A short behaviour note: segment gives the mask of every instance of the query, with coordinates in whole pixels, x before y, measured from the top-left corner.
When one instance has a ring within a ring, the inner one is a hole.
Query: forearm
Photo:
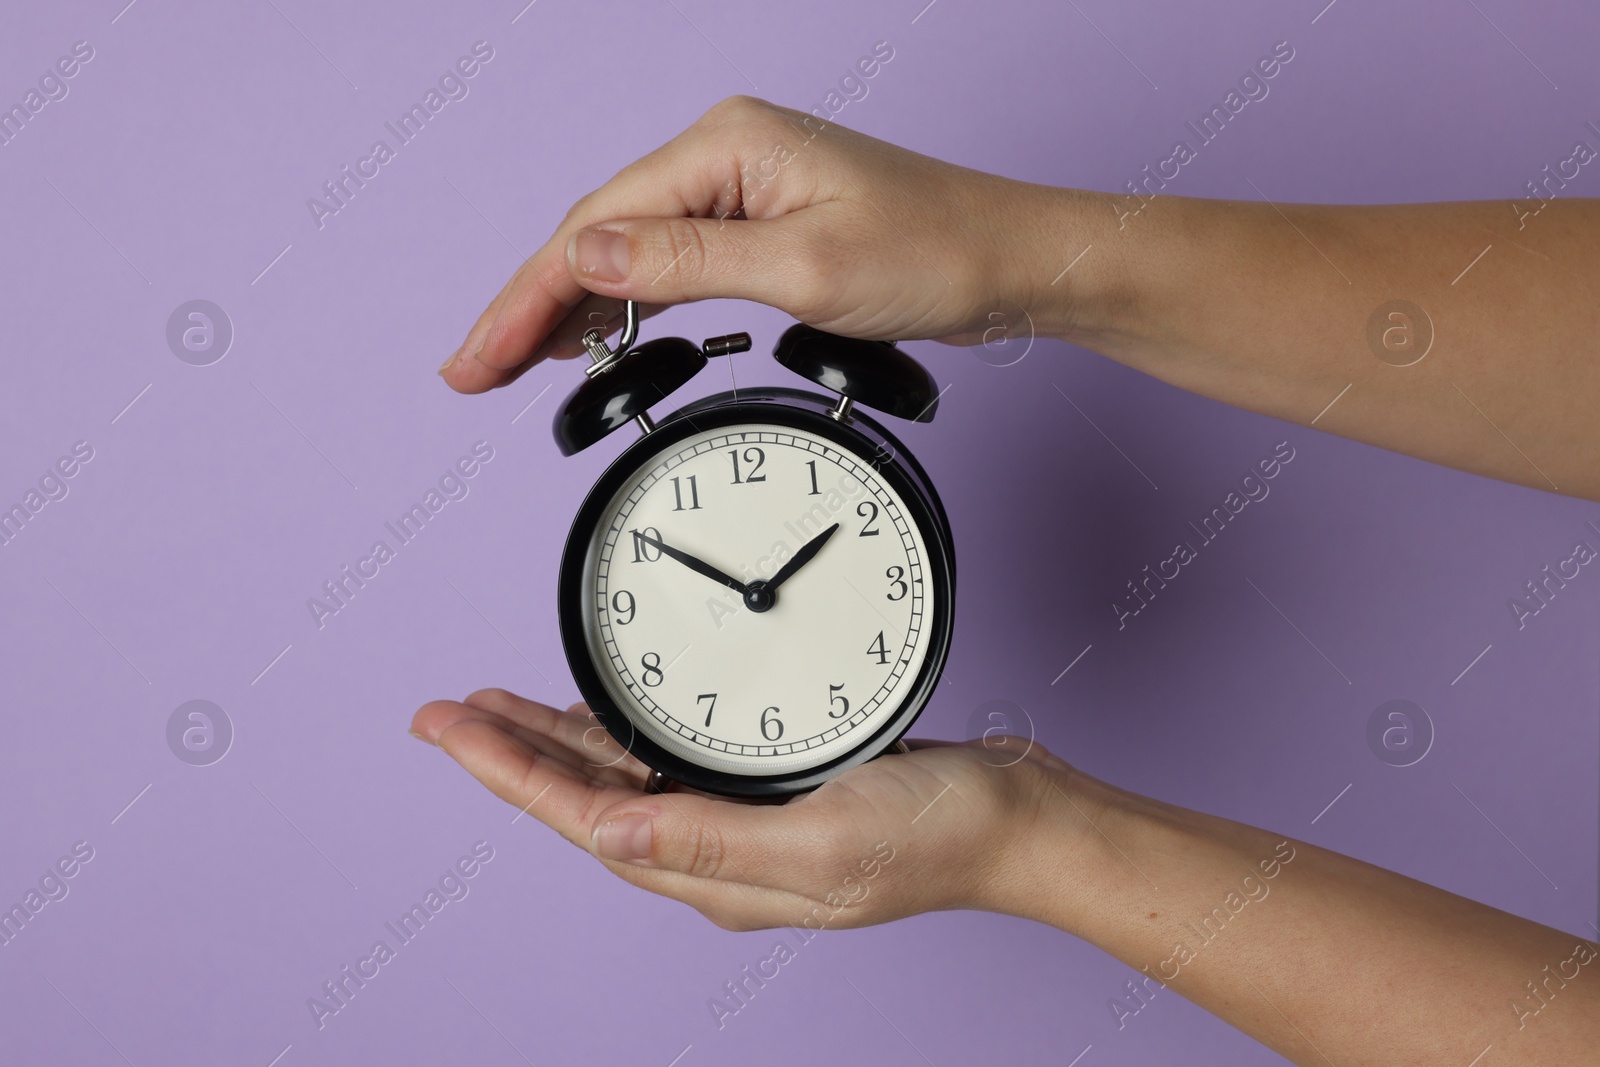
[[[1520,218],[1507,201],[1383,206],[1324,206],[1156,197],[1130,217],[1124,198],[1060,190],[1043,230],[1056,247],[1024,284],[1040,330],[1091,348],[1172,384],[1238,406],[1475,473],[1600,500],[1600,434],[1594,430],[1600,382],[1600,200],[1553,200],[1535,217]],[[1081,260],[1055,284],[1045,275],[1056,259],[1063,264],[1087,247]],[[1393,319],[1379,309],[1401,299],[1423,310]]]
[[[1492,1043],[1496,1064],[1574,1062],[1600,1038],[1600,950],[1591,943],[1356,860],[1258,829],[1141,798],[1074,773],[1060,776],[1026,877],[997,909],[1033,917],[1090,941],[1140,972],[1131,988],[1108,990],[1108,1005],[1122,1026],[1167,987],[1301,1064],[1380,1065],[1469,1062]]]

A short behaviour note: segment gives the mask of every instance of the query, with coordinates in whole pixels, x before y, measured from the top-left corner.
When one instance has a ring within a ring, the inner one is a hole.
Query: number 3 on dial
[[[887,730],[922,707],[944,658],[949,638],[948,532],[911,481],[867,446],[847,447],[856,431],[820,416],[788,422],[689,420],[641,439],[640,447],[659,435],[662,444],[635,460],[625,455],[602,479],[573,527],[589,530],[582,552],[563,564],[563,582],[575,581],[585,600],[581,635],[596,676],[583,689],[613,734],[632,732],[636,755],[682,782],[716,790],[729,783],[800,780],[849,759],[866,745],[881,751]],[[756,786],[743,796],[781,792]]]

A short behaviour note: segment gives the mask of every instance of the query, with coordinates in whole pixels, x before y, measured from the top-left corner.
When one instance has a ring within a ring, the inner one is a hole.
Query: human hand
[[[993,314],[1031,305],[1042,291],[1058,298],[1068,286],[1050,286],[1065,247],[1052,225],[1063,198],[1086,195],[1009,180],[935,160],[798,112],[747,96],[721,101],[677,138],[631,165],[573,206],[552,237],[521,266],[439,372],[458,392],[477,393],[506,383],[543,358],[579,355],[584,332],[619,323],[623,300],[638,300],[648,312],[670,304],[717,297],[750,299],[773,306],[829,332],[874,339],[938,338],[968,345],[994,327]]]
[[[443,749],[499,797],[545,823],[634,885],[686,903],[725,929],[746,930],[787,925],[844,928],[875,924],[930,910],[971,907],[1027,915],[1046,875],[1035,869],[1039,832],[1059,840],[1059,829],[1040,825],[1057,811],[1055,782],[1073,772],[1064,762],[1020,738],[1007,738],[1015,746],[922,742],[909,754],[880,757],[783,804],[751,804],[689,792],[644,793],[649,768],[624,750],[581,703],[563,713],[496,688],[473,693],[465,702],[435,701],[418,710],[411,732]]]

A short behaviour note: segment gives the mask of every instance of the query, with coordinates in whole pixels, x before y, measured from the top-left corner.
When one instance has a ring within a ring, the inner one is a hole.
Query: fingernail
[[[571,246],[570,259],[573,268],[581,274],[601,281],[618,282],[628,278],[630,267],[630,257],[626,235],[612,231],[589,229],[575,233]]]
[[[432,744],[426,736],[414,730],[408,730],[408,733],[412,736],[425,743]]]
[[[632,862],[648,859],[650,853],[651,831],[650,817],[642,814],[626,814],[606,821],[596,830],[593,843],[596,853],[603,858],[617,861]]]
[[[440,366],[437,372],[442,377],[454,362],[455,363],[462,353],[462,349],[459,349],[450,355]]]

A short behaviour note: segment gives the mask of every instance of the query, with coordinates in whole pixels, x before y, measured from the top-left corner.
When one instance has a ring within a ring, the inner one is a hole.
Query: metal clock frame
[[[717,394],[680,409],[628,447],[606,469],[580,506],[562,554],[557,585],[558,615],[563,646],[579,690],[608,733],[659,774],[693,789],[742,798],[775,798],[811,790],[845,770],[865,763],[895,746],[932,697],[949,654],[954,619],[955,567],[951,530],[942,502],[922,467],[888,430],[866,415],[804,390],[775,387]],[[925,638],[929,643],[923,664],[906,697],[863,742],[823,764],[781,774],[749,775],[709,769],[661,746],[642,731],[611,696],[592,657],[586,633],[592,600],[591,580],[599,521],[620,487],[637,476],[648,459],[695,434],[741,423],[754,423],[811,432],[851,454],[897,491],[926,548],[925,570],[934,600]]]

